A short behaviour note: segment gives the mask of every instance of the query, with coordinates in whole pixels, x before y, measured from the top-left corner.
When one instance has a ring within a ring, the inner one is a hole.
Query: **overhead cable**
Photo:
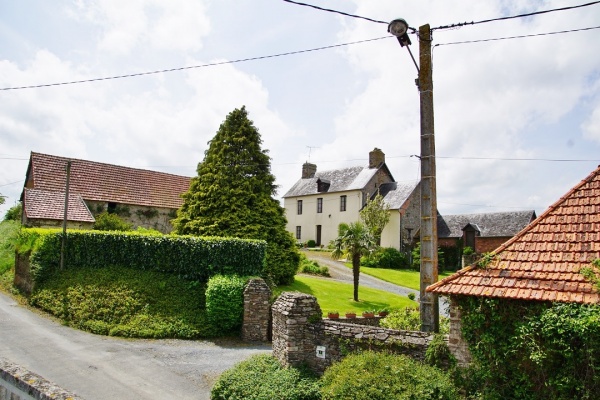
[[[480,24],[492,22],[526,17],[554,12],[571,10],[574,9],[600,4],[600,0],[588,3],[579,5],[546,10],[539,11],[511,16],[502,17],[472,22],[466,22],[458,23],[431,28],[431,30],[451,29],[464,26]]]
[[[389,36],[363,40],[332,45],[309,49],[288,52],[271,55],[261,56],[235,60],[217,62],[199,65],[144,72],[113,76],[72,81],[44,84],[0,88],[0,91],[4,91],[39,88],[66,85],[120,79],[148,75],[172,72],[209,67],[253,61],[279,57],[305,53],[329,49],[357,44],[385,39],[389,39]]]

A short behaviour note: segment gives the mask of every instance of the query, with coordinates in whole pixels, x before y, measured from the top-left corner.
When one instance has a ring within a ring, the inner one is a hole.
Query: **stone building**
[[[287,228],[299,242],[315,241],[317,245],[326,245],[337,237],[339,224],[356,222],[360,218],[359,213],[369,199],[380,193],[391,210],[391,217],[382,234],[381,241],[382,246],[400,249],[402,241],[410,231],[416,233],[419,221],[419,200],[420,196],[418,182],[402,184],[395,181],[385,161],[385,154],[377,147],[369,153],[369,166],[357,166],[317,172],[316,164],[304,163],[301,178],[291,187],[283,197],[287,221]]]
[[[69,193],[67,223],[69,228],[92,228],[95,222],[95,216],[105,211],[116,214],[134,227],[142,227],[168,233],[173,229],[169,221],[174,218],[176,210],[183,204],[182,194],[189,189],[191,178],[170,174],[78,159],[74,159],[32,152],[29,160],[24,188],[20,199],[23,205],[22,223],[26,226],[39,227],[61,227],[63,222],[67,173],[67,162],[71,161],[69,181]]]

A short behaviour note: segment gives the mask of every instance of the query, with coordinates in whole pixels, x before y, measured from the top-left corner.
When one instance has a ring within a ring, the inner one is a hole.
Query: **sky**
[[[245,106],[270,155],[280,198],[300,177],[302,163],[309,161],[322,170],[367,164],[369,150],[380,147],[397,182],[415,182],[419,180],[420,130],[419,93],[415,84],[417,72],[409,53],[387,30],[387,22],[402,17],[414,28],[427,24],[434,28],[465,22],[480,21],[584,4],[584,0],[498,0],[478,1],[456,0],[304,0],[309,4],[382,21],[374,22],[278,0],[0,0],[0,192],[7,200],[0,208],[0,217],[20,199],[30,151],[190,176],[194,176],[210,141],[230,111]],[[545,35],[539,34],[600,27],[600,4],[575,9],[433,31],[433,82],[438,210],[442,215],[523,210],[534,210],[540,214],[600,165],[600,29]],[[4,89],[84,80],[92,82],[8,90]],[[417,35],[411,34],[411,51],[418,61],[419,45]],[[173,71],[116,79],[94,79],[166,70]],[[516,36],[529,37],[492,41],[475,41]]]

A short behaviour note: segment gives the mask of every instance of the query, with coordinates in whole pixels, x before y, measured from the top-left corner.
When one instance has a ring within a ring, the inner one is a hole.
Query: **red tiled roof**
[[[25,215],[28,219],[38,219],[63,220],[64,214],[65,193],[57,192],[53,192],[24,188],[25,207],[23,211]],[[67,221],[88,222],[95,223],[94,218],[80,195],[69,193]]]
[[[468,267],[428,287],[427,291],[439,294],[483,296],[530,300],[542,300],[584,303],[600,303],[600,294],[579,272],[582,267],[589,266],[593,260],[600,257],[600,166],[518,234],[494,251],[495,256],[490,264],[484,268],[473,266]]]
[[[70,187],[68,191],[81,195],[82,199],[153,207],[178,208],[184,203],[180,195],[189,189],[191,178],[159,172],[76,159],[71,159]],[[28,169],[26,187],[53,192],[65,191],[67,158],[37,153],[32,152]]]

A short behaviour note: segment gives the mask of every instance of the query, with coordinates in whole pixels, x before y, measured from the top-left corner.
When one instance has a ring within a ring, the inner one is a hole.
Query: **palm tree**
[[[354,301],[358,301],[358,291],[360,268],[360,260],[361,256],[366,254],[375,246],[375,241],[368,228],[362,222],[354,222],[349,224],[341,223],[338,229],[338,236],[334,241],[334,250],[332,254],[332,259],[340,259],[345,253],[352,260],[352,264],[354,285]]]

